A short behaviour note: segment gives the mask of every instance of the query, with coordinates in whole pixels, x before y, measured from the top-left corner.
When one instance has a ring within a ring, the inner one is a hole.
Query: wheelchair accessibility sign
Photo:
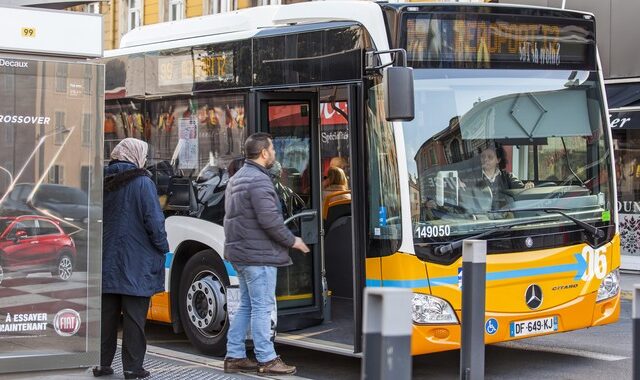
[[[493,318],[491,318],[487,320],[485,324],[485,331],[490,335],[494,335],[497,331],[499,326],[497,320]]]

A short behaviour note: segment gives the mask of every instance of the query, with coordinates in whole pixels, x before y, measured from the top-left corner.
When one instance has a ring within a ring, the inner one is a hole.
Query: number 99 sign
[[[36,35],[36,29],[32,27],[22,27],[21,30],[21,36],[27,38],[34,38]]]

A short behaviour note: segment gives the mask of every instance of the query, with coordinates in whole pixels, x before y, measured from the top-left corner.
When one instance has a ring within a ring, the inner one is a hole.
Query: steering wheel
[[[463,209],[472,214],[477,213],[485,213],[491,209],[492,197],[491,191],[489,187],[484,187],[468,186],[464,191],[460,192],[460,205]]]

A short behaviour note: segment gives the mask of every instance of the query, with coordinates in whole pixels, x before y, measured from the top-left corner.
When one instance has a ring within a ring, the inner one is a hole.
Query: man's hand
[[[311,251],[310,250],[309,248],[303,241],[300,237],[295,237],[295,240],[293,245],[292,248],[302,251],[303,253],[307,253]]]

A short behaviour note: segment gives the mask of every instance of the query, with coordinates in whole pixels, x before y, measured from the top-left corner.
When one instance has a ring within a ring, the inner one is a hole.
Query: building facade
[[[253,7],[267,5],[281,5],[297,3],[311,0],[109,0],[71,7],[68,10],[103,14],[104,44],[104,50],[115,49],[119,47],[120,38],[129,31],[139,26],[180,20],[186,18],[191,18],[232,11]],[[460,2],[496,2],[496,0],[456,0]],[[419,2],[446,2],[442,0],[424,0]]]

